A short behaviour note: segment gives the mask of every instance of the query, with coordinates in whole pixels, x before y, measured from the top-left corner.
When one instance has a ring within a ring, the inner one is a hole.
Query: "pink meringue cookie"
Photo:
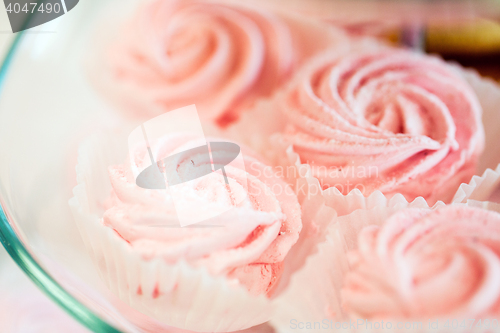
[[[297,240],[302,227],[300,207],[295,194],[282,179],[266,171],[269,167],[264,164],[249,151],[243,148],[244,169],[226,166],[225,171],[230,181],[236,184],[229,190],[224,181],[214,173],[193,185],[182,199],[175,197],[176,203],[183,200],[188,204],[195,202],[232,208],[229,214],[222,214],[207,221],[209,225],[216,224],[220,227],[191,227],[179,228],[173,199],[168,192],[141,188],[136,185],[132,170],[148,162],[149,156],[145,148],[141,152],[132,154],[134,163],[110,167],[109,172],[112,188],[112,194],[102,219],[104,225],[111,228],[146,260],[159,257],[171,265],[183,259],[195,267],[206,267],[210,273],[224,275],[244,286],[254,295],[269,294],[281,275],[283,261],[290,248]],[[158,162],[180,148],[200,146],[199,142],[190,135],[174,134],[162,138],[157,141],[153,153]],[[201,170],[209,164],[211,160],[199,154],[186,156],[178,162],[176,169],[180,177],[185,177],[184,171],[186,164],[194,165]],[[224,151],[211,151],[212,159],[217,154],[224,154]],[[150,227],[164,225],[168,227]],[[244,198],[242,202],[236,198]]]
[[[345,310],[354,317],[367,318],[435,318],[439,317],[456,318],[494,318],[500,316],[500,214],[491,211],[463,206],[449,206],[432,211],[427,209],[405,209],[394,214],[381,226],[367,226],[359,233],[357,250],[348,254],[351,270],[347,273],[341,294]]]
[[[474,92],[452,67],[437,58],[402,50],[385,47],[375,51],[366,51],[339,56],[334,53],[329,53],[315,59],[309,68],[302,73],[278,99],[278,106],[291,123],[281,136],[301,158],[301,162],[310,164],[314,176],[320,179],[323,188],[335,187],[345,194],[357,188],[367,195],[378,189],[387,195],[402,193],[409,201],[421,195],[431,204],[439,200],[450,201],[461,182],[468,182],[475,170],[476,161],[484,146],[484,132],[481,121],[482,109]]]
[[[236,120],[242,110],[252,105],[258,98],[268,96],[287,79],[295,68],[312,56],[325,49],[347,41],[347,37],[341,30],[330,27],[325,23],[313,21],[287,14],[277,13],[247,5],[199,0],[154,0],[140,7],[135,15],[124,27],[117,40],[113,41],[102,59],[97,60],[105,66],[96,71],[95,82],[126,110],[138,117],[148,119],[170,110],[196,103],[203,119],[216,121],[219,125],[224,126]]]

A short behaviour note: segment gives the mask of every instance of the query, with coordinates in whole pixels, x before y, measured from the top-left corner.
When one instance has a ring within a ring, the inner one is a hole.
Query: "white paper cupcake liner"
[[[328,225],[324,241],[317,245],[317,252],[309,257],[303,267],[293,275],[286,291],[275,300],[277,310],[270,323],[280,332],[315,332],[324,331],[324,328],[314,329],[300,329],[297,323],[318,322],[331,320],[338,321],[343,319],[344,315],[341,309],[339,292],[343,281],[343,275],[348,267],[344,257],[344,244],[353,244],[353,238],[367,223],[361,217],[367,215],[372,223],[382,223],[389,213],[408,207],[429,208],[425,200],[421,199],[408,203],[402,195],[397,195],[390,200],[378,191],[365,198],[360,191],[353,191],[347,196],[342,195],[338,190],[334,191],[327,190],[323,193],[324,205],[328,206],[333,203],[335,207],[344,206],[344,213],[333,217],[324,223]],[[351,225],[352,229],[337,233],[334,227],[340,223]],[[442,202],[435,205],[442,206]],[[311,196],[308,201],[313,201]]]
[[[318,179],[313,176],[311,166],[307,164],[302,164],[299,156],[290,145],[284,149],[285,145],[278,136],[274,137],[275,145],[281,145],[281,150],[285,152],[278,159],[278,163],[287,167],[294,166],[297,172],[290,173],[298,177],[289,177],[288,181],[293,184],[301,204],[313,205],[311,201],[318,205],[322,203],[336,211],[337,216],[344,216],[358,209],[370,209],[381,206],[386,207],[395,207],[404,206],[409,204],[403,195],[399,194],[389,197],[377,190],[366,196],[358,189],[355,189],[346,195],[342,194],[337,188],[333,187],[323,190]],[[417,197],[411,204],[427,204],[426,200],[421,197]],[[439,201],[436,205],[443,204]]]
[[[462,74],[465,79],[471,86],[477,95],[483,110],[483,114],[482,119],[485,132],[485,148],[483,154],[479,157],[477,175],[472,177],[471,181],[467,184],[462,184],[457,191],[452,201],[464,203],[469,200],[478,200],[482,201],[489,200],[493,193],[498,189],[500,182],[500,150],[498,129],[500,128],[500,85],[491,79],[481,77],[475,70],[469,69],[465,70],[455,64],[455,69]],[[481,174],[483,176],[476,176]]]
[[[286,291],[275,300],[276,312],[270,322],[279,333],[294,332],[305,332],[309,333],[338,331],[347,332],[374,332],[360,324],[354,331],[349,324],[358,321],[349,317],[342,309],[340,294],[345,275],[349,269],[346,253],[356,248],[358,234],[365,227],[369,225],[382,225],[391,215],[400,210],[409,208],[435,209],[446,205],[440,202],[430,208],[424,200],[415,200],[409,204],[402,196],[397,199],[388,200],[383,204],[373,206],[369,198],[364,198],[359,192],[356,198],[365,209],[359,209],[340,217],[333,218],[326,232],[325,240],[317,246],[317,252],[308,258],[304,266],[293,275]],[[500,204],[489,202],[476,201],[471,199],[465,204],[456,203],[451,205],[465,205],[500,212]],[[427,327],[428,318],[420,320],[425,325],[418,329],[408,328],[396,330],[397,328],[376,330],[382,332],[434,332],[438,330]],[[373,318],[373,322],[381,322]]]
[[[121,163],[126,159],[126,137],[117,133],[108,133],[100,137],[94,137],[82,146],[79,153],[79,163],[77,168],[78,184],[74,190],[74,197],[69,201],[75,220],[87,249],[107,287],[123,301],[135,309],[165,324],[184,329],[201,332],[228,332],[245,329],[265,322],[271,317],[272,303],[266,296],[252,296],[242,287],[231,283],[225,277],[212,275],[204,268],[194,268],[182,260],[175,265],[167,264],[160,259],[146,261],[111,229],[102,225],[99,219],[103,212],[102,202],[109,196],[111,187],[106,169],[109,165]]]
[[[482,176],[473,176],[471,180],[468,184],[461,184],[454,197],[452,201],[454,203],[465,203],[470,200],[474,200],[485,201],[489,200],[492,195],[498,187],[500,183],[500,163],[495,170],[489,169],[485,170]]]
[[[455,66],[462,74],[464,78],[474,90],[477,95],[483,110],[483,114],[482,119],[485,132],[485,149],[479,160],[478,167],[478,174],[482,174],[487,168],[495,169],[500,162],[500,146],[498,143],[499,135],[498,131],[500,124],[500,85],[492,79],[481,77],[478,72],[472,69],[464,69],[455,64]]]

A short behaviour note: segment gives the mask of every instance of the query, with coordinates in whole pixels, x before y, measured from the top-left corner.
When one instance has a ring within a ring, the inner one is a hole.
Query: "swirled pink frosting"
[[[466,318],[495,318],[500,316],[500,214],[491,211],[463,206],[450,206],[432,211],[425,209],[407,209],[394,214],[381,226],[367,226],[359,233],[357,250],[351,253],[349,258],[351,270],[346,276],[342,292],[343,302],[346,310],[353,315],[363,318],[434,318],[439,317]]]
[[[105,67],[99,71],[96,81],[129,111],[140,117],[149,118],[186,105],[196,104],[202,118],[217,121],[219,125],[226,125],[237,119],[239,112],[253,104],[257,98],[269,95],[287,79],[293,70],[306,59],[324,49],[346,41],[344,33],[324,23],[311,21],[246,5],[200,0],[154,0],[141,7],[120,33],[120,37],[113,43],[104,59]]]
[[[133,170],[149,163],[149,156],[145,148],[133,153],[132,163],[110,167],[109,172],[112,188],[112,197],[102,220],[104,225],[114,229],[118,235],[126,241],[147,260],[154,257],[160,257],[172,264],[184,260],[196,267],[206,267],[212,274],[222,274],[246,287],[253,294],[268,294],[281,276],[283,259],[296,240],[302,227],[300,208],[296,196],[284,181],[266,170],[267,166],[249,151],[243,150],[244,167],[225,165],[225,171],[231,184],[230,190],[220,175],[213,173],[199,181],[189,183],[189,190],[182,193],[182,199],[175,197],[176,203],[180,200],[193,205],[193,213],[197,212],[197,206],[227,207],[231,210],[208,221],[208,225],[217,225],[213,227],[195,226],[180,228],[172,198],[167,191],[144,189],[136,186]],[[204,144],[191,136],[176,134],[164,137],[155,144],[153,152],[156,162],[174,153]],[[188,154],[177,163],[176,172],[181,179],[204,169],[211,160],[202,154]],[[225,155],[224,149],[211,152],[213,160],[218,154]]]
[[[339,57],[333,53],[317,58],[311,65],[279,98],[279,106],[288,118],[290,125],[283,135],[285,141],[292,145],[301,158],[302,163],[309,163],[315,176],[320,179],[324,188],[335,186],[345,194],[358,187],[366,196],[377,189],[386,194],[402,193],[409,201],[420,195],[430,202],[451,200],[460,183],[469,181],[474,172],[477,158],[482,151],[484,143],[484,133],[481,121],[482,110],[474,92],[455,70],[437,58],[388,47],[376,51],[352,53]]]

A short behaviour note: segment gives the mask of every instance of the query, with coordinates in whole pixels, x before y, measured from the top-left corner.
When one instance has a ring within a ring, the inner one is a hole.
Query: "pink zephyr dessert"
[[[142,119],[148,119],[170,110],[196,103],[203,119],[214,121],[223,127],[238,119],[240,112],[253,105],[258,98],[268,97],[290,77],[294,70],[312,56],[330,47],[347,42],[347,36],[341,31],[325,23],[290,14],[274,12],[244,4],[198,0],[154,0],[140,6],[132,18],[124,25],[110,45],[106,45],[103,56],[99,57],[96,66],[103,66],[95,69],[94,81],[106,95],[120,105],[120,110]]]
[[[139,254],[147,261],[158,257],[171,266],[182,260],[195,267],[205,267],[211,274],[222,275],[243,286],[253,295],[269,295],[281,276],[284,258],[291,247],[297,240],[302,225],[299,204],[293,191],[271,192],[271,188],[287,188],[287,184],[281,179],[264,172],[266,166],[249,151],[243,149],[244,170],[229,165],[224,168],[232,184],[231,189],[215,172],[199,181],[191,182],[188,189],[175,198],[176,202],[184,200],[188,204],[200,207],[209,203],[209,207],[221,206],[233,208],[228,214],[222,214],[207,221],[207,227],[180,227],[170,192],[146,189],[137,186],[132,170],[150,159],[146,149],[135,151],[131,159],[133,163],[110,167],[109,172],[112,188],[112,195],[102,219],[103,225],[114,230],[129,246],[131,250]],[[190,134],[176,134],[163,137],[154,146],[155,160],[159,161],[177,151],[201,145]],[[179,161],[175,169],[181,179],[190,178],[190,172],[196,173],[211,163],[210,157],[199,153],[194,153],[185,156]],[[212,158],[227,153],[222,149],[211,151]],[[141,294],[143,290],[140,285],[134,292]]]
[[[481,121],[482,110],[475,93],[455,69],[438,58],[380,46],[379,50],[360,52],[339,56],[332,52],[315,59],[279,97],[277,106],[287,117],[290,124],[282,135],[282,140],[300,156],[301,162],[311,165],[313,175],[319,179],[323,188],[335,187],[345,195],[356,188],[367,195],[378,189],[387,195],[402,193],[409,201],[421,195],[431,204],[439,200],[450,201],[461,183],[468,182],[474,173],[477,160],[484,147],[484,132]]]
[[[492,319],[500,317],[500,213],[463,206],[448,206],[433,211],[426,209],[408,209],[402,210],[391,216],[381,227],[372,225],[364,228],[358,236],[357,250],[348,254],[351,269],[346,276],[341,295],[344,308],[353,317],[372,319],[393,318],[451,318],[455,319],[474,318]]]

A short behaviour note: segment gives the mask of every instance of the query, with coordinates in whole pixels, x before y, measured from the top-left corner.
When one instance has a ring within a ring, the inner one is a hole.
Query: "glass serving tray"
[[[76,319],[94,332],[171,332],[180,330],[168,327],[128,307],[111,294],[101,282],[98,275],[86,253],[70,212],[67,201],[72,196],[71,189],[76,183],[74,170],[78,141],[94,126],[110,121],[111,108],[90,87],[84,69],[85,57],[89,42],[98,32],[95,24],[97,20],[105,21],[107,15],[126,11],[126,6],[140,1],[134,0],[83,0],[68,14],[36,28],[17,34],[0,68],[0,240],[10,255],[38,287]],[[301,10],[308,7],[312,15],[330,13],[333,20],[348,13],[362,17],[366,12],[371,20],[374,14],[370,8],[390,8],[400,21],[408,17],[408,8],[421,7],[419,18],[435,18],[437,13],[425,6],[428,2],[365,1],[317,1],[318,7],[311,7],[311,2],[294,0],[292,2],[272,1],[272,5],[291,6]],[[451,4],[440,2],[448,17],[488,13],[492,15],[498,14],[498,0],[484,1],[485,6],[479,6],[479,1],[454,1],[462,9],[454,11]],[[268,6],[270,1],[258,0]],[[342,12],[333,8],[344,8]]]

